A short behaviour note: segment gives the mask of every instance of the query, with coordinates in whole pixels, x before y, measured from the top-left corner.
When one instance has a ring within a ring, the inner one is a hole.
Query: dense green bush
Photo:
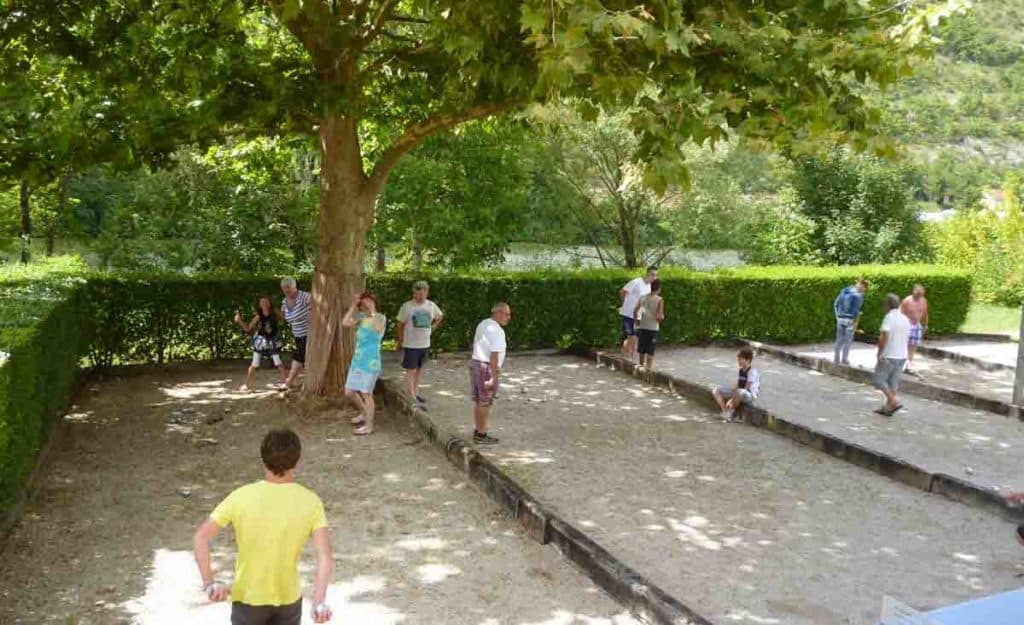
[[[938,262],[943,264],[972,271],[975,295],[980,301],[1018,307],[1024,301],[1024,210],[1020,198],[1024,183],[1013,176],[1008,176],[1004,185],[1005,195],[1003,208],[999,213],[988,210],[960,211],[953,219],[932,226],[929,232]]]
[[[871,332],[881,319],[880,298],[888,291],[906,295],[916,281],[927,285],[933,310],[931,328],[934,333],[954,333],[967,314],[971,281],[964,271],[923,266],[797,267],[747,268],[708,274],[669,269],[662,272],[668,318],[663,327],[663,341],[685,342],[737,335],[786,343],[826,339],[834,333],[832,301],[839,290],[863,274],[874,283],[865,308],[864,327]],[[259,293],[277,293],[277,279],[270,277],[167,276],[95,277],[89,283],[90,299],[95,307],[96,337],[90,353],[94,364],[103,365],[120,362],[147,362],[247,356],[249,343],[230,321],[236,310],[251,310]],[[513,306],[513,320],[508,332],[512,349],[578,345],[611,345],[620,339],[617,290],[633,275],[620,270],[603,271],[425,276],[432,282],[431,297],[445,310],[445,324],[435,333],[434,346],[451,351],[469,346],[476,323],[488,315],[491,303],[503,299]],[[369,288],[377,294],[383,312],[392,318],[408,294],[413,275],[380,274],[369,277]]]
[[[0,280],[0,415],[0,514],[7,510],[17,497],[59,412],[66,407],[73,392],[78,366],[90,338],[92,325],[81,284],[67,279],[15,284],[9,275]]]

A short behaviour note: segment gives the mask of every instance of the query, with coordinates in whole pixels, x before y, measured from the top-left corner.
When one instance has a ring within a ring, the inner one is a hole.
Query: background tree
[[[423,268],[462,269],[500,261],[512,238],[524,228],[531,215],[529,194],[534,167],[533,135],[523,124],[505,121],[487,121],[474,123],[431,137],[407,156],[393,173],[379,201],[373,235],[378,245],[391,245],[416,272]]]
[[[364,250],[377,199],[397,162],[428,136],[469,120],[487,117],[557,95],[580,96],[606,106],[632,105],[631,128],[640,138],[638,153],[647,183],[661,191],[684,172],[679,144],[721,140],[730,126],[742,135],[800,150],[839,140],[883,150],[888,144],[869,131],[873,117],[858,92],[858,84],[870,79],[885,85],[910,69],[906,56],[927,46],[929,14],[894,10],[889,0],[790,4],[782,8],[733,0],[720,3],[509,0],[466,2],[450,0],[185,0],[171,4],[136,0],[26,0],[4,16],[5,26],[28,34],[36,44],[73,58],[135,110],[132,139],[155,155],[177,142],[202,140],[220,133],[266,129],[315,132],[322,155],[319,243],[314,275],[314,303],[306,388],[317,393],[340,389],[352,345],[351,333],[341,331],[340,320],[351,295],[362,285]],[[932,17],[943,8],[928,6]]]

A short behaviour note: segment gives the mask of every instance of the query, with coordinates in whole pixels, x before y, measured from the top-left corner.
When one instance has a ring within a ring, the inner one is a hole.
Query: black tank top
[[[276,315],[272,312],[268,315],[264,315],[260,309],[257,313],[259,317],[259,324],[257,332],[258,334],[267,338],[276,338],[278,335],[278,321]]]

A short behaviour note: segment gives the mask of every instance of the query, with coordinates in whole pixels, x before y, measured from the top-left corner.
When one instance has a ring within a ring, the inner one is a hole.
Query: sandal
[[[369,435],[373,433],[373,429],[364,422],[361,426],[357,427],[354,431],[353,434],[357,436],[362,436]]]
[[[365,418],[361,413],[350,419],[351,425],[359,426],[365,423]]]

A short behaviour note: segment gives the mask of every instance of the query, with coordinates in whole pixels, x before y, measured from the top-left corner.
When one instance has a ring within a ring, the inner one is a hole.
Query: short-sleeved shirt
[[[645,281],[643,277],[638,277],[627,283],[622,289],[627,292],[619,313],[624,317],[633,318],[633,313],[641,297],[650,293],[651,289],[650,284]]]
[[[351,365],[351,369],[373,373],[379,373],[382,367],[381,358],[381,341],[383,337],[383,331],[378,332],[376,328],[376,320],[386,327],[386,318],[382,313],[377,313],[372,317],[361,313],[357,316],[358,322],[356,329],[356,343]]]
[[[892,309],[884,318],[880,330],[887,334],[887,340],[881,354],[882,358],[901,360],[906,359],[908,355],[908,346],[911,321],[898,309]]]
[[[282,306],[282,311],[292,330],[292,334],[296,337],[306,337],[309,332],[309,314],[311,301],[311,297],[309,293],[301,290],[297,292],[294,306],[290,306],[287,296],[283,301]]]
[[[441,318],[443,314],[440,308],[431,300],[426,300],[422,303],[418,303],[414,300],[409,300],[402,305],[398,314],[398,322],[404,324],[402,341],[404,347],[419,349],[429,348],[432,328],[434,321]]]
[[[919,300],[915,300],[912,295],[906,297],[901,304],[900,310],[910,321],[914,325],[920,324],[922,320],[928,311],[927,299],[922,296]]]
[[[232,600],[250,605],[290,605],[301,598],[301,583],[297,568],[303,548],[314,531],[327,526],[323,503],[315,493],[296,483],[278,483],[259,481],[240,487],[227,496],[209,516],[221,527],[234,526],[237,549],[234,583],[231,590]]]
[[[660,330],[660,323],[657,317],[658,310],[663,299],[659,295],[649,294],[640,298],[640,317],[638,321],[638,327],[643,330],[656,331]]]
[[[860,316],[864,299],[863,295],[855,284],[843,289],[837,297],[834,303],[834,309],[836,318],[852,320]]]
[[[756,398],[759,392],[760,380],[760,374],[758,369],[750,367],[745,372],[740,368],[738,375],[738,385],[740,388],[744,388],[750,393],[752,397]],[[739,383],[745,380],[745,383],[741,384]]]
[[[505,331],[498,322],[491,318],[479,322],[475,332],[473,346],[473,360],[489,363],[492,352],[499,352],[498,366],[502,368],[507,348]]]

